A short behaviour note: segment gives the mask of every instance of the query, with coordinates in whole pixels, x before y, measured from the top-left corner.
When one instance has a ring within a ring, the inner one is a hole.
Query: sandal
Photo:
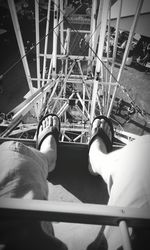
[[[40,149],[40,147],[45,138],[49,135],[53,135],[55,139],[57,144],[58,144],[59,140],[60,132],[60,120],[58,116],[54,114],[48,114],[44,116],[40,121],[37,128],[36,137],[36,148],[39,149]],[[45,118],[49,117],[47,116],[51,116],[55,117],[54,116],[58,118],[59,122],[59,129],[56,129],[58,128],[54,126],[50,126],[45,129],[43,129],[45,130],[41,132],[39,136],[39,131],[40,127],[42,124],[43,120],[45,120]]]
[[[112,146],[114,137],[114,133],[113,126],[110,120],[110,119],[105,116],[102,115],[100,116],[95,117],[95,118],[92,123],[93,126],[93,122],[97,119],[99,119],[101,121],[98,127],[95,128],[93,132],[92,129],[90,130],[92,131],[91,138],[89,144],[89,149],[92,143],[95,139],[97,136],[101,138],[104,142],[106,146],[107,150],[108,153],[112,151]]]

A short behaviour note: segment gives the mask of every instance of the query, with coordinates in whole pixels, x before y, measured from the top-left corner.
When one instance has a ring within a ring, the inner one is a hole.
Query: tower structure
[[[111,24],[111,10],[116,1],[109,0],[75,1],[48,0],[48,1],[41,0],[34,3],[35,37],[35,42],[29,51],[25,51],[23,36],[18,18],[16,6],[14,0],[8,0],[9,7],[23,65],[29,90],[25,101],[12,110],[8,115],[10,121],[7,128],[1,135],[3,138],[10,136],[12,132],[17,136],[20,132],[24,133],[28,133],[29,137],[34,138],[34,134],[40,117],[48,112],[57,114],[60,118],[62,124],[61,129],[62,134],[61,141],[84,143],[87,144],[89,140],[90,125],[93,119],[97,115],[104,115],[111,118],[111,114],[116,96],[118,90],[128,93],[121,84],[121,77],[126,62],[140,12],[143,4],[143,0],[139,0],[135,10],[135,14],[124,53],[121,66],[116,77],[114,74],[114,68],[118,45],[119,26],[122,8],[122,0],[118,0],[119,9],[113,35]],[[28,61],[28,55],[33,49],[36,53],[34,67],[34,71]],[[29,124],[26,122],[20,125],[22,118],[32,113],[35,118],[34,122]],[[122,140],[122,131],[115,130],[115,136]],[[125,133],[126,139],[133,138],[135,136]],[[40,15],[42,9],[45,13],[42,20]]]

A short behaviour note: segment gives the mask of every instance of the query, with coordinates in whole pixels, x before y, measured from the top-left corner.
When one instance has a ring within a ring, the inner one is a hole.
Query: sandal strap
[[[113,126],[109,118],[106,117],[101,115],[102,116],[99,116],[95,117],[95,118],[92,123],[93,125],[93,123],[96,119],[103,120],[101,123],[95,130],[91,137],[91,139],[89,143],[89,149],[92,143],[95,139],[97,136],[101,138],[104,142],[106,146],[107,150],[108,153],[112,151],[112,146],[114,137],[114,133]],[[106,125],[107,123],[107,127]]]
[[[45,138],[50,135],[53,135],[55,139],[57,144],[58,144],[59,140],[60,132],[60,121],[58,116],[54,114],[48,114],[44,116],[40,121],[38,125],[36,136],[36,148],[39,149],[40,149],[40,147]],[[40,134],[42,135],[39,135],[39,131],[41,124],[42,126],[43,119],[44,121],[46,117],[48,117],[49,116],[56,116],[58,118],[59,122],[59,130],[54,126],[46,128],[45,130],[46,131]]]

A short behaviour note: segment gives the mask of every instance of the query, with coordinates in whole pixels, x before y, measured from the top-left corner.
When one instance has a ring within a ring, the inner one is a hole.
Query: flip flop
[[[90,130],[92,131],[91,138],[89,144],[89,149],[92,143],[95,139],[97,136],[101,138],[104,142],[106,146],[107,150],[108,153],[112,151],[112,146],[113,142],[114,134],[113,126],[110,120],[110,119],[105,116],[102,115],[100,116],[95,117],[93,121],[91,126],[92,126],[94,121],[97,119],[99,119],[101,121],[99,125],[100,126],[97,126],[94,130],[93,132],[92,129]]]
[[[54,114],[48,114],[44,116],[40,121],[37,128],[36,137],[36,148],[39,149],[40,149],[40,147],[45,138],[49,135],[53,135],[55,139],[57,144],[58,144],[59,140],[60,132],[60,120],[58,116]],[[59,121],[59,128],[58,130],[56,126],[50,126],[45,129],[43,129],[45,130],[41,132],[39,136],[39,131],[40,127],[42,124],[43,120],[45,120],[45,118],[49,117],[47,116],[57,117]]]

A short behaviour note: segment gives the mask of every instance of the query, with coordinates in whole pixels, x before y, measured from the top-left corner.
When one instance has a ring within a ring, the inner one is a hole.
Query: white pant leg
[[[130,143],[122,149],[116,152],[110,154],[110,157],[108,161],[110,168],[109,166],[110,171],[107,171],[107,175],[104,180],[107,180],[107,184],[110,197],[107,205],[114,206],[133,207],[148,208],[150,211],[150,136],[143,136]],[[105,229],[105,236],[107,240],[108,244],[108,249],[115,249],[120,246],[122,242],[119,228],[107,226]]]

